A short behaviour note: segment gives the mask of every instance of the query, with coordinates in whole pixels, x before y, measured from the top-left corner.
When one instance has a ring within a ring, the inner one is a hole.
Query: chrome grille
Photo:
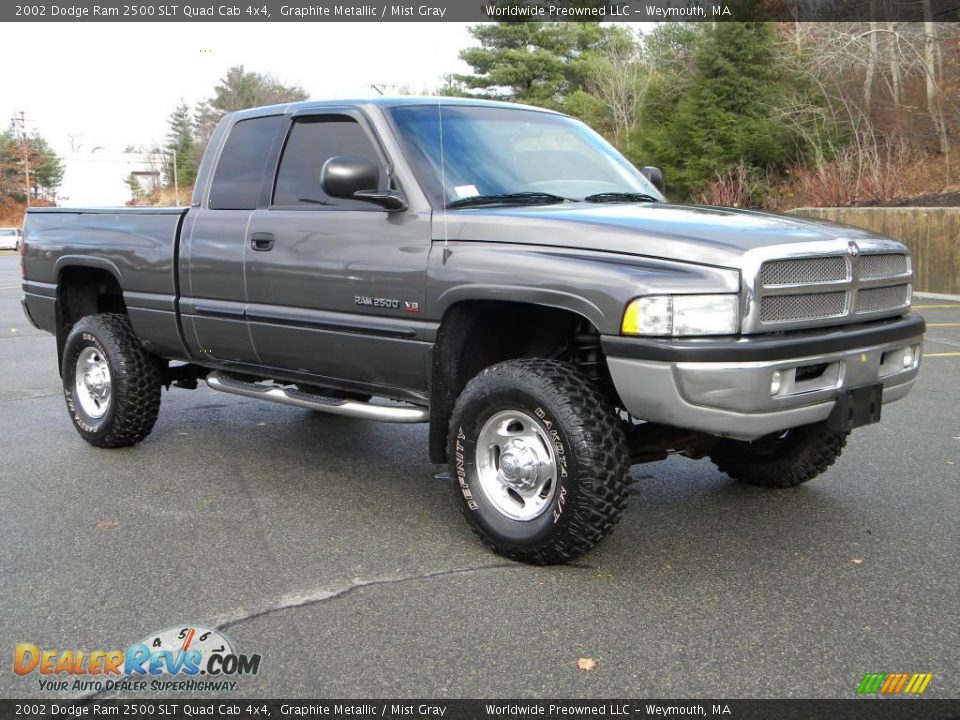
[[[848,279],[848,266],[845,258],[841,256],[776,260],[767,262],[761,267],[760,278],[762,286],[773,286],[799,284],[810,284],[842,281]]]
[[[864,279],[876,279],[905,274],[908,268],[906,255],[897,254],[875,254],[862,256],[859,263],[859,278]]]
[[[819,319],[842,316],[847,312],[847,292],[825,292],[794,295],[779,295],[764,297],[761,303],[761,323],[777,323]]]
[[[903,307],[910,302],[910,284],[860,289],[857,294],[855,311],[859,314]]]
[[[912,270],[910,258],[900,243],[882,238],[866,238],[854,240],[839,238],[834,240],[814,241],[795,246],[753,248],[745,254],[742,276],[747,294],[742,324],[742,333],[755,333],[834,325],[902,314],[909,308],[912,294]]]

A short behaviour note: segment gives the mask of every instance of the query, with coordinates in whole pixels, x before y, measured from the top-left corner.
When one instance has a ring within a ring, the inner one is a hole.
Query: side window
[[[256,209],[261,183],[271,147],[285,119],[282,115],[241,120],[234,125],[221,153],[210,190],[209,209]]]
[[[329,197],[323,192],[320,181],[321,169],[329,158],[337,156],[366,157],[379,165],[380,160],[372,144],[357,121],[347,116],[339,115],[330,115],[305,118],[296,121],[292,127],[284,149],[278,172],[273,201],[273,207],[306,207],[317,209],[380,210],[372,204],[349,199]]]

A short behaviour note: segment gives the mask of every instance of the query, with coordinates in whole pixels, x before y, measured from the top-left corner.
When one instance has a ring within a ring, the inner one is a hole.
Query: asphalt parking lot
[[[484,550],[461,520],[441,468],[427,462],[426,427],[373,424],[242,399],[207,390],[165,392],[159,422],[149,439],[136,448],[108,451],[87,446],[70,425],[61,396],[54,338],[31,328],[20,311],[19,258],[2,254],[0,265],[0,631],[0,697],[42,697],[36,678],[15,676],[10,663],[16,643],[31,642],[45,649],[120,649],[159,629],[190,622],[223,627],[240,652],[262,654],[260,674],[240,679],[237,694],[248,697],[850,697],[866,672],[933,672],[929,697],[960,697],[960,303],[919,298],[915,303],[930,323],[920,381],[908,399],[885,407],[883,423],[856,431],[840,461],[823,477],[794,491],[766,491],[734,484],[707,461],[671,460],[632,468],[636,481],[623,522],[605,543],[573,566],[538,568],[512,564]],[[575,663],[587,656],[596,669],[582,673]]]

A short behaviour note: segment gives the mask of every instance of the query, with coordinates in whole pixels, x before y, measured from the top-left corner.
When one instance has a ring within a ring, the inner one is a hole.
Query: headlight
[[[720,295],[691,295],[653,296],[638,298],[629,303],[625,311],[621,328],[623,334],[659,336],[683,336],[728,335],[737,333],[739,322],[738,314],[739,296],[730,294]]]

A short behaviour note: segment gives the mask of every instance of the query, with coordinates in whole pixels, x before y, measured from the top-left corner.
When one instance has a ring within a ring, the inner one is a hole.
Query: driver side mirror
[[[390,211],[399,211],[406,209],[406,202],[399,192],[389,190],[384,192],[379,191],[380,173],[378,166],[368,158],[339,156],[330,158],[325,162],[321,171],[321,185],[327,196],[372,202]]]
[[[641,173],[653,184],[656,189],[662,193],[665,192],[664,176],[660,168],[653,166],[646,166],[641,169]]]

